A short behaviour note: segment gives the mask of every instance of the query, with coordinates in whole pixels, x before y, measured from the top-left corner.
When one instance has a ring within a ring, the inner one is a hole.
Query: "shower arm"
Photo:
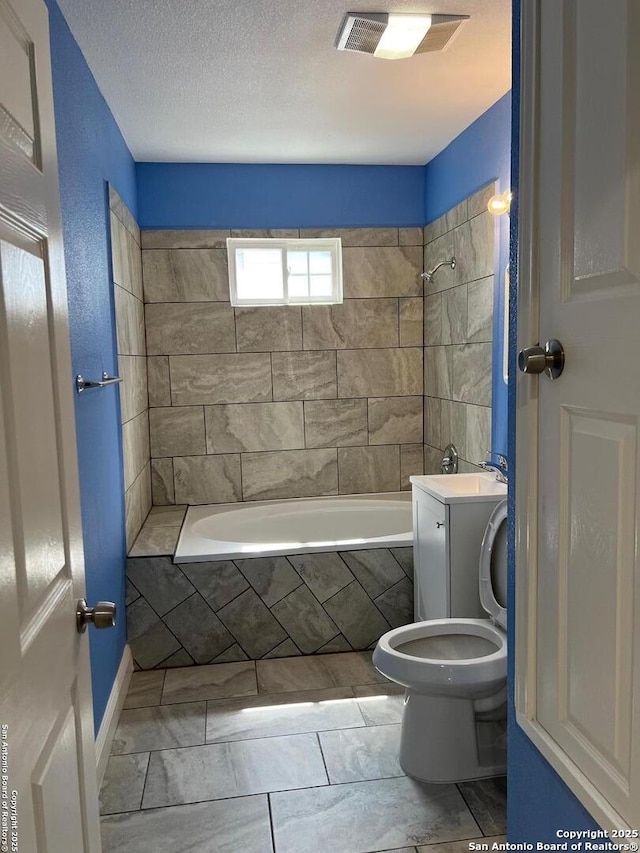
[[[453,271],[456,267],[456,261],[455,257],[451,257],[451,259],[446,261],[441,262],[434,267],[434,268],[427,272],[422,273],[421,277],[427,281],[431,281],[436,272],[443,266],[449,266]]]

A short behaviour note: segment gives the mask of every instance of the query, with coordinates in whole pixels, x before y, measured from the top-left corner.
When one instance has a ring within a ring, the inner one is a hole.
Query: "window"
[[[267,239],[227,238],[227,246],[231,305],[248,306],[294,304],[329,304],[342,302],[342,266],[340,238],[302,239]]]

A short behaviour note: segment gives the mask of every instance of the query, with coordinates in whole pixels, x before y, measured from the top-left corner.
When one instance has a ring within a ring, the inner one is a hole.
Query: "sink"
[[[507,495],[507,485],[497,481],[495,473],[483,473],[411,476],[410,480],[414,487],[418,488],[434,496],[442,503],[451,503],[481,501],[489,499],[495,500],[495,496]]]

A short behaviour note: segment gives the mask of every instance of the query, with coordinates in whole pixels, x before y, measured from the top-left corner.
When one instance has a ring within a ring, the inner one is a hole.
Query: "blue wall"
[[[425,220],[428,224],[492,180],[498,180],[500,193],[510,188],[511,124],[511,93],[507,93],[425,166]],[[494,296],[493,350],[492,451],[507,455],[507,387],[503,378],[503,354],[504,276],[508,258],[509,232],[509,216],[500,216],[497,222],[498,236],[497,268]]]
[[[106,181],[112,182],[135,216],[136,208],[135,165],[118,128],[55,1],[47,0],[49,10],[57,144],[70,321],[73,376],[78,373],[97,378],[104,371],[117,371],[108,235],[108,206]],[[115,601],[120,611],[117,628],[107,631],[89,631],[90,641],[95,728],[99,727],[126,641],[124,597],[125,532],[119,401],[116,389],[112,388],[76,397],[76,420],[87,592],[89,603],[102,599]]]
[[[561,828],[582,830],[596,829],[597,825],[584,808],[516,723],[514,707],[515,628],[513,619],[509,621],[508,641],[511,652],[509,656],[509,706],[508,793],[508,837],[510,842],[557,842],[556,831]],[[514,196],[511,213],[510,258],[511,284],[510,301],[509,374],[508,405],[509,409],[508,456],[510,462],[515,462],[516,436],[517,322],[517,192],[519,180],[519,97],[513,98],[512,181]],[[509,612],[515,613],[515,481],[511,476],[509,488]],[[513,0],[513,91],[520,92],[520,0]]]
[[[420,166],[383,166],[137,163],[137,174],[139,225],[146,228],[260,228],[420,226],[424,224],[424,168]]]

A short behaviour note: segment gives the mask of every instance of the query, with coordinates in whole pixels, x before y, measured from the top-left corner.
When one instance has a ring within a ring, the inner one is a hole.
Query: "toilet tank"
[[[414,620],[419,621],[449,617],[486,618],[487,614],[481,606],[479,594],[479,563],[483,536],[492,510],[506,497],[506,488],[495,495],[474,495],[472,499],[437,497],[438,490],[431,487],[429,476],[412,477],[414,574]]]

